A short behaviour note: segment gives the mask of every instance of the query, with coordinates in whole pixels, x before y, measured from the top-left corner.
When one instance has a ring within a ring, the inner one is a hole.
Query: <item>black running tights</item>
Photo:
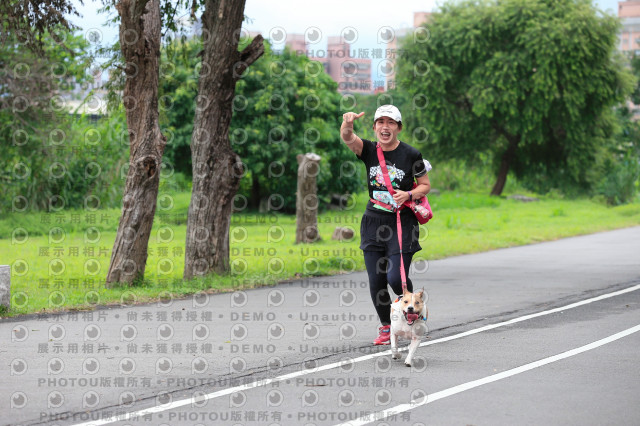
[[[390,285],[394,293],[399,296],[402,295],[402,287],[400,269],[400,253],[387,257],[383,251],[364,251],[364,258],[369,280],[370,292],[373,303],[382,325],[390,325],[390,309],[391,299],[387,287],[387,283]],[[404,268],[407,276],[407,288],[411,293],[413,290],[412,282],[408,277],[409,270],[414,253],[403,253]]]

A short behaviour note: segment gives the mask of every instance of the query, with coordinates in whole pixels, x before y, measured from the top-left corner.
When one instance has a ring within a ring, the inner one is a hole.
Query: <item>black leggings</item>
[[[371,297],[382,325],[390,325],[390,309],[391,299],[387,287],[387,282],[397,296],[402,295],[402,286],[400,270],[400,253],[387,257],[383,251],[364,251],[364,259],[369,279],[370,291]],[[414,253],[403,253],[404,268],[407,276],[407,287],[408,291],[413,292],[412,282],[408,277],[409,270]]]

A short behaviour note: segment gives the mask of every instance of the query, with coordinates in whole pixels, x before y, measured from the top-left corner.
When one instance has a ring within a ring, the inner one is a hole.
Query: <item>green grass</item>
[[[0,264],[12,265],[12,309],[5,316],[70,309],[89,309],[98,304],[123,304],[156,300],[160,297],[178,297],[201,291],[213,292],[260,286],[296,278],[345,273],[365,269],[359,247],[359,225],[367,196],[357,196],[347,210],[319,215],[320,242],[309,245],[295,245],[295,217],[275,214],[265,215],[242,213],[233,215],[230,238],[232,275],[228,276],[211,276],[186,282],[182,280],[185,238],[189,193],[167,193],[161,195],[150,239],[145,281],[138,286],[104,289],[104,282],[119,218],[119,210],[112,209],[89,212],[83,210],[37,214],[10,213],[0,216]],[[640,224],[640,203],[611,208],[589,200],[568,200],[548,199],[527,203],[475,193],[444,192],[439,196],[429,197],[436,217],[420,229],[422,250],[414,258],[432,260],[450,256],[526,244],[636,225]],[[354,228],[356,236],[350,241],[342,242],[330,240],[336,225]]]

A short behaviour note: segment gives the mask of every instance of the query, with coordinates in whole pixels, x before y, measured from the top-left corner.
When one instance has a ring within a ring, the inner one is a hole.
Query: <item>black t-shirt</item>
[[[422,155],[419,150],[401,141],[393,151],[383,151],[384,157],[392,187],[404,191],[411,191],[415,178],[423,176],[427,173]],[[361,155],[356,157],[365,163],[367,174],[367,180],[370,198],[375,199],[387,204],[396,205],[386,186],[377,155],[376,143],[369,140],[363,139],[363,147]],[[372,212],[381,213],[390,211],[369,201],[366,210]]]

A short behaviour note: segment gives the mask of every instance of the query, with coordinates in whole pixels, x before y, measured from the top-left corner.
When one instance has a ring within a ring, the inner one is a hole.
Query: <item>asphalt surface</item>
[[[640,324],[640,273],[640,227],[416,264],[410,275],[416,288],[424,287],[429,295],[429,332],[410,369],[400,361],[392,361],[387,348],[370,345],[378,327],[364,272],[299,281],[260,289],[135,306],[0,322],[0,413],[0,424],[159,424],[182,425],[215,424],[363,424],[370,420],[374,424],[640,424],[639,331],[632,329]],[[603,295],[602,299],[578,306],[571,304]],[[131,418],[113,416],[137,413]]]

